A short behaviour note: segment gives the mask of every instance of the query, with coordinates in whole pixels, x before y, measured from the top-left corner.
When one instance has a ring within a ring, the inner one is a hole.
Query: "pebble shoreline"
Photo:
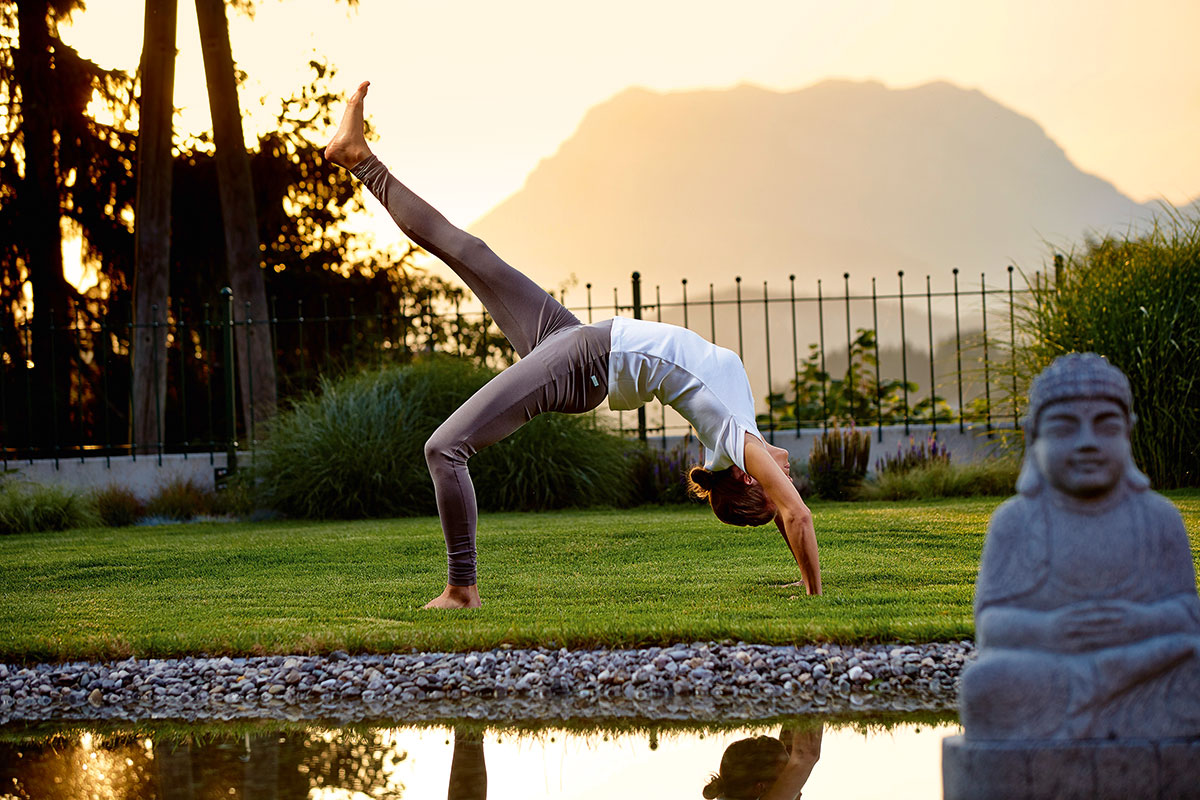
[[[416,653],[352,656],[340,650],[326,656],[198,657],[29,665],[0,664],[0,724],[51,721],[225,720],[244,719],[327,720],[345,723],[379,719],[430,721],[466,718],[495,721],[621,718],[716,720],[748,720],[807,713],[954,711],[961,669],[974,657],[974,643],[962,642],[857,647],[833,645],[775,646],[727,642],[682,644],[641,649],[499,649],[458,653]]]

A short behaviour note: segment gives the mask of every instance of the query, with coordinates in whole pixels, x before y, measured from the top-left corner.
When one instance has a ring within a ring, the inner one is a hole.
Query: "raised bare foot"
[[[480,608],[482,604],[478,592],[477,585],[461,586],[447,585],[442,594],[427,603],[423,608],[430,609],[463,609]]]
[[[347,169],[351,169],[358,163],[371,155],[364,133],[363,120],[363,102],[368,90],[369,81],[363,81],[351,96],[338,129],[324,150],[325,158]]]

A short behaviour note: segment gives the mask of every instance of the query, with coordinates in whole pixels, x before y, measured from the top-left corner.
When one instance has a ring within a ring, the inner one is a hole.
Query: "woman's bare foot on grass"
[[[338,129],[324,150],[325,158],[347,169],[351,169],[357,164],[371,155],[364,133],[363,116],[363,102],[369,88],[369,81],[363,81],[351,96]]]
[[[442,594],[427,603],[424,608],[429,609],[433,608],[442,609],[468,609],[481,607],[481,602],[476,585],[462,586],[447,585]]]

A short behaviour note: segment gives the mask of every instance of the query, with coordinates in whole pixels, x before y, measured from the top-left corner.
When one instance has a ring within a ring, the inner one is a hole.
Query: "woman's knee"
[[[487,259],[494,258],[493,252],[483,239],[460,230],[453,237],[447,247],[448,254],[457,261],[469,265],[477,265]]]
[[[431,472],[440,468],[451,468],[466,461],[463,444],[458,438],[448,434],[440,428],[425,441],[424,454],[426,462]]]

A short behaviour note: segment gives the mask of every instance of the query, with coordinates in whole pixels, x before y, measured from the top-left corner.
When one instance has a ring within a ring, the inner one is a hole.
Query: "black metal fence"
[[[271,336],[277,388],[281,404],[320,389],[320,380],[363,367],[406,362],[421,352],[449,352],[502,368],[514,356],[482,307],[436,307],[429,297],[406,297],[388,309],[378,300],[331,309],[328,296],[283,310],[272,299],[270,319],[257,320],[233,314],[235,299],[227,289],[199,309],[155,309],[151,322],[133,322],[132,309],[76,308],[72,324],[49,328],[52,375],[33,362],[32,328],[27,308],[7,328],[0,322],[0,456],[4,467],[19,460],[128,456],[160,459],[167,452],[201,457],[255,447],[262,434],[240,409],[234,361],[236,333]],[[887,424],[949,426],[1016,424],[1019,414],[1015,314],[1022,296],[1009,266],[1005,283],[990,286],[982,273],[977,284],[952,270],[952,288],[934,292],[929,276],[914,292],[900,272],[891,291],[872,278],[869,291],[852,292],[848,274],[835,294],[818,281],[813,295],[800,295],[794,274],[782,286],[745,286],[740,276],[728,287],[696,287],[683,278],[676,287],[646,286],[635,272],[625,294],[614,286],[611,305],[598,299],[590,282],[582,305],[559,298],[586,323],[618,314],[685,325],[742,357],[761,405],[760,424],[765,433],[842,424],[882,427]],[[132,341],[148,327],[154,347],[166,350],[166,396],[157,398],[154,442],[134,439]],[[636,424],[617,414],[613,423],[623,432],[646,438],[686,432],[687,423],[656,403],[638,411]]]

